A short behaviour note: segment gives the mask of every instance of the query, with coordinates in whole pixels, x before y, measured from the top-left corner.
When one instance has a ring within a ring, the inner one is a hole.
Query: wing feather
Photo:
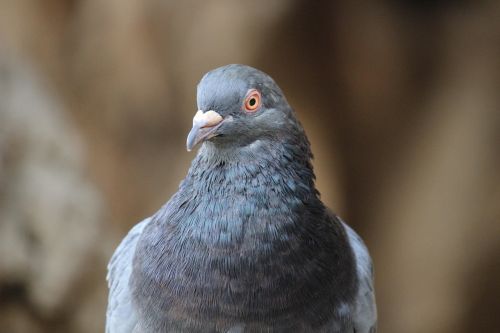
[[[375,299],[374,282],[373,267],[371,258],[367,249],[363,241],[355,231],[342,221],[345,228],[356,259],[359,282],[360,283],[353,316],[354,326],[356,333],[372,333],[376,332],[377,322],[377,311]]]
[[[148,218],[134,226],[116,249],[108,265],[108,271],[107,278],[109,290],[107,314],[106,315],[106,333],[132,333],[137,323],[137,316],[134,309],[129,284],[130,275],[132,270],[132,261],[138,240],[144,228],[152,218]]]

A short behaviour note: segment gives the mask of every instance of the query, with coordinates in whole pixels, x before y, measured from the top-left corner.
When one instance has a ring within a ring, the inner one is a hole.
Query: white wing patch
[[[132,303],[132,299],[129,287],[129,281],[132,268],[132,261],[135,251],[137,242],[144,228],[152,218],[148,218],[134,226],[116,249],[108,265],[108,271],[107,278],[109,290],[108,305],[106,317],[106,333],[132,333],[137,323],[137,317]]]

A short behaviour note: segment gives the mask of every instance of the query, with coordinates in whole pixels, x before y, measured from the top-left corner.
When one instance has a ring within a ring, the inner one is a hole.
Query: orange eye
[[[247,112],[255,112],[260,108],[261,104],[261,95],[259,91],[255,89],[251,89],[247,94],[247,96],[245,99],[244,106],[244,110]]]

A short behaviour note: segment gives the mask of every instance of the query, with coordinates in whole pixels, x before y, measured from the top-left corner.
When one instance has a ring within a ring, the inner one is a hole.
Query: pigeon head
[[[198,144],[206,141],[219,148],[237,148],[249,145],[258,140],[267,140],[284,136],[290,130],[290,126],[298,126],[292,111],[281,90],[271,77],[263,72],[249,66],[233,64],[218,68],[206,73],[198,85],[197,96],[198,111],[193,119],[193,126],[187,138],[187,147],[189,151]]]

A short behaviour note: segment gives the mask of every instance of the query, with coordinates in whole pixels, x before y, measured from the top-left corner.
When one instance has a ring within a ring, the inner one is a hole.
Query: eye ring
[[[261,106],[261,95],[259,91],[255,89],[250,89],[247,93],[243,106],[244,111],[248,113],[253,113],[259,110]]]

